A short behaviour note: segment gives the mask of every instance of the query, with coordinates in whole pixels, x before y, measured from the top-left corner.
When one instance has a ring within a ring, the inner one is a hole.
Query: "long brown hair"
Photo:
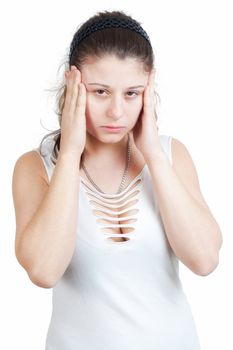
[[[93,57],[100,58],[107,54],[113,54],[119,58],[122,59],[129,57],[138,59],[143,64],[145,71],[150,72],[154,67],[154,54],[151,46],[145,38],[133,30],[119,27],[107,28],[95,31],[82,40],[74,49],[72,55],[67,54],[64,61],[65,71],[69,70],[72,65],[74,65],[80,70],[89,56]],[[55,164],[57,159],[60,148],[61,128],[61,121],[66,95],[66,86],[63,74],[63,80],[60,86],[56,90],[56,108],[55,112],[57,115],[60,128],[44,136],[41,141],[39,147],[40,154],[44,140],[51,136],[55,142],[51,155],[51,159]],[[83,28],[85,26],[91,25],[97,21],[107,18],[117,17],[120,19],[132,21],[140,26],[141,24],[130,16],[121,11],[106,11],[102,12],[99,12],[90,18],[79,27],[73,37],[74,38]],[[155,117],[157,121],[157,115],[155,110]],[[156,97],[160,95],[155,92]]]

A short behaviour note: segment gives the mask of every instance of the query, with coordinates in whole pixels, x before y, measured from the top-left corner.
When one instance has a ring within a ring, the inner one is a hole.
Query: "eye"
[[[137,96],[140,94],[137,92],[133,91],[129,91],[128,94],[136,94],[134,95]],[[133,95],[129,95],[131,96]]]
[[[103,94],[108,92],[102,89],[98,89],[94,91],[97,96],[103,96],[105,95]],[[131,97],[135,96],[135,97],[139,95],[139,92],[133,91],[128,91],[127,93],[129,97]]]
[[[98,89],[94,91],[96,92],[94,93],[98,93],[96,94],[101,96],[104,94],[102,93],[106,91],[102,89]]]

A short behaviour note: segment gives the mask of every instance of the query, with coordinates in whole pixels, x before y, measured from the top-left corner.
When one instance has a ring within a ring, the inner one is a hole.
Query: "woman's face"
[[[91,59],[90,57],[82,67],[81,72],[81,80],[85,85],[87,93],[86,112],[86,131],[102,142],[117,142],[123,138],[135,125],[142,109],[143,105],[143,92],[148,81],[149,73],[145,72],[142,63],[132,58],[127,58],[122,60],[113,55],[106,55],[102,58],[98,59]],[[124,128],[117,132],[110,131],[102,126],[123,126]]]

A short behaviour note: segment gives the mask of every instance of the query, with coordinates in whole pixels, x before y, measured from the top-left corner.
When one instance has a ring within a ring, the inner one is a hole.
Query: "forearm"
[[[79,164],[80,160],[68,155],[59,155],[49,187],[37,211],[23,233],[18,249],[18,256],[33,282],[37,284],[50,285],[55,283],[61,276],[64,272],[72,256],[75,245],[78,211],[79,189]]]
[[[220,246],[221,238],[219,227],[212,215],[211,212],[189,193],[175,172],[165,154],[159,156],[148,164],[152,179],[154,196],[159,208],[160,213],[168,240],[176,256],[187,266],[196,273],[201,274],[205,274],[214,269],[218,262],[218,254]]]

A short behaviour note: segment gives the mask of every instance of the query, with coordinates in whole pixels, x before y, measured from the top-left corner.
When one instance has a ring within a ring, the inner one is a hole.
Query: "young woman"
[[[202,195],[199,185],[198,178],[191,156],[182,142],[168,135],[159,135],[156,120],[154,93],[154,80],[155,72],[153,51],[149,37],[136,20],[120,11],[104,11],[92,16],[76,32],[71,43],[64,85],[58,104],[60,129],[43,139],[39,147],[20,156],[15,165],[13,177],[13,193],[16,216],[16,255],[19,262],[27,272],[32,282],[43,288],[53,288],[53,311],[46,341],[46,350],[166,350],[199,350],[200,346],[192,314],[179,277],[179,260],[196,274],[203,276],[210,274],[218,264],[219,251],[222,243],[221,231]]]

